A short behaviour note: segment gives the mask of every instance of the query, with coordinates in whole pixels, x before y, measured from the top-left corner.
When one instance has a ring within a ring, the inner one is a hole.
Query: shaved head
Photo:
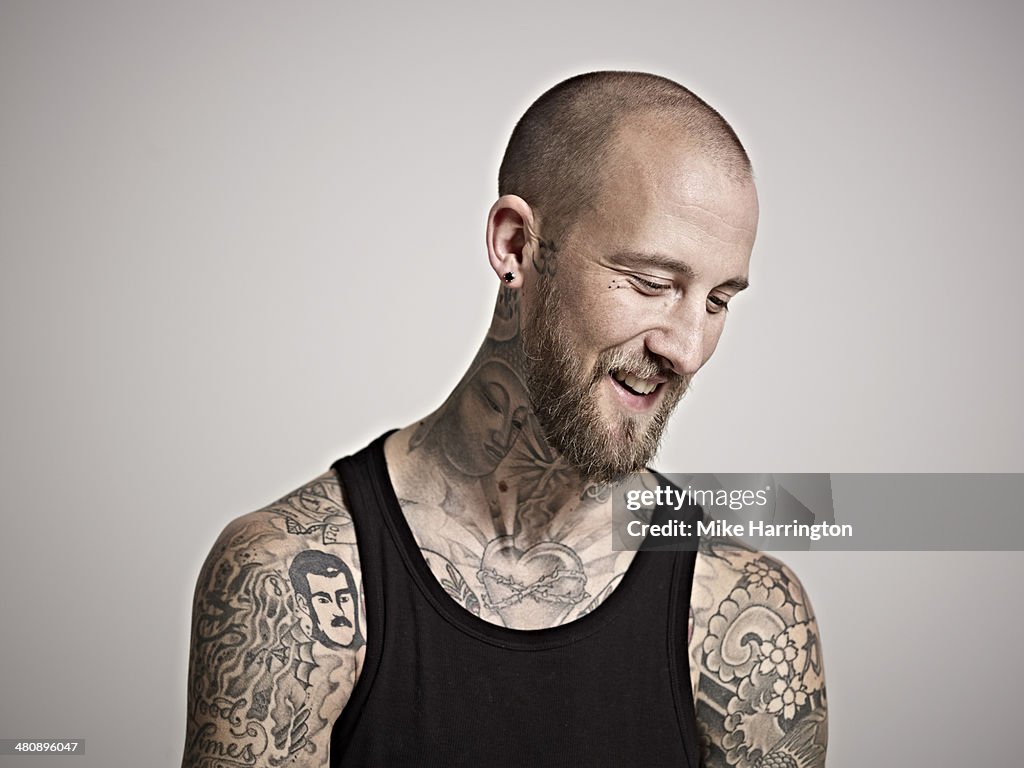
[[[537,214],[548,237],[559,236],[582,209],[594,205],[611,165],[617,138],[624,126],[642,121],[645,126],[656,126],[668,135],[683,137],[696,153],[723,171],[728,178],[738,182],[750,181],[752,174],[749,159],[737,136],[721,115],[689,90],[671,80],[647,73],[606,71],[579,75],[559,83],[536,100],[516,124],[499,170],[499,195],[516,195],[526,201]]]

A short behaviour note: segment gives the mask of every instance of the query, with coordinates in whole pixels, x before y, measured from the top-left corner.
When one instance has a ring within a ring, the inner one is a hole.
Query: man
[[[821,766],[826,746],[826,700],[817,625],[799,581],[783,564],[728,541],[703,539],[699,553],[614,550],[611,505],[616,486],[651,460],[670,412],[719,343],[729,304],[746,286],[759,209],[748,158],[728,123],[696,96],[670,80],[639,73],[594,73],[567,80],[543,95],[518,122],[501,165],[498,195],[486,223],[488,259],[500,285],[491,327],[470,369],[438,411],[380,440],[280,501],[230,524],[215,546],[197,583],[184,765],[475,765],[539,766],[602,765]],[[327,553],[347,596],[359,591],[365,618],[365,645],[328,633],[309,596],[332,591],[282,574],[304,570],[309,551]]]

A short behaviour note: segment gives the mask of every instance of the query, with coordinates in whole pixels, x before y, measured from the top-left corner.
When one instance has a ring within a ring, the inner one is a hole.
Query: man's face
[[[680,141],[666,138],[664,133],[626,128],[608,166],[609,171],[595,206],[580,214],[562,238],[556,274],[534,277],[533,291],[523,293],[525,370],[531,398],[548,441],[589,478],[599,481],[613,480],[645,466],[656,451],[665,423],[693,376],[713,354],[724,326],[727,303],[745,284],[757,221],[757,198],[752,184],[732,181]]]
[[[318,630],[329,643],[339,647],[348,647],[352,642],[356,632],[357,616],[356,594],[349,577],[346,573],[340,572],[331,576],[308,574],[306,578],[310,589],[310,603],[315,625],[314,632]]]

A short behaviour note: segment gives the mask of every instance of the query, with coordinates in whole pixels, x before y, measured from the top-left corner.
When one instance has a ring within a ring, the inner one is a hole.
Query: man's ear
[[[489,212],[486,236],[489,260],[492,268],[503,284],[513,287],[521,287],[523,283],[523,273],[529,259],[531,249],[536,248],[534,213],[530,206],[520,197],[513,195],[504,195],[493,204]]]
[[[308,616],[313,617],[310,604],[307,598],[302,593],[295,593],[295,599],[297,607],[300,611]]]

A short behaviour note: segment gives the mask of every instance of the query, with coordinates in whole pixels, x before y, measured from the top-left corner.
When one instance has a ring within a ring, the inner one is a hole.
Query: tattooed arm
[[[189,670],[187,728],[182,768],[232,768],[240,766],[326,767],[331,728],[349,698],[363,658],[364,634],[360,571],[352,524],[335,475],[328,473],[267,508],[234,520],[221,534],[201,570],[195,593]]]
[[[703,542],[696,569],[692,598],[694,629],[690,644],[691,672],[705,765],[711,768],[738,766],[742,768],[820,768],[824,766],[827,741],[827,707],[819,633],[813,611],[800,582],[790,569],[775,559],[722,540]]]

